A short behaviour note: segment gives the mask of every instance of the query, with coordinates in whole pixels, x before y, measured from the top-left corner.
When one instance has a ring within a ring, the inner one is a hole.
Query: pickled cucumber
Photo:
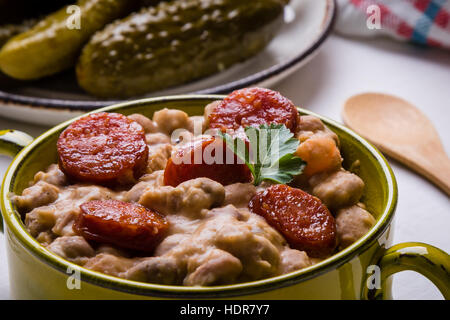
[[[74,65],[84,43],[98,30],[117,18],[122,17],[134,10],[135,0],[80,0],[76,3],[80,9],[80,28],[76,28],[76,20],[68,28],[72,12],[68,11],[67,6],[48,16],[31,29],[12,38],[0,49],[0,70],[11,77],[24,80],[35,79],[56,73]]]
[[[76,71],[79,85],[91,94],[102,97],[129,97],[177,85],[215,73],[256,54],[270,41],[282,20],[283,6],[286,0],[176,0],[169,2],[163,2],[154,7],[146,8],[123,19],[115,22],[95,34],[84,48],[77,64]]]

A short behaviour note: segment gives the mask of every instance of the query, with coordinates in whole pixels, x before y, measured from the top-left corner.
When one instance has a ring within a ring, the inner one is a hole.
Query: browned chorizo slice
[[[237,90],[231,93],[212,110],[208,117],[209,127],[213,129],[216,128],[225,131],[228,129],[236,130],[241,127],[256,126],[263,124],[283,124],[293,132],[295,132],[299,119],[298,111],[292,102],[278,92],[262,88],[255,87]]]
[[[123,184],[132,182],[140,176],[145,169],[148,156],[148,147],[145,141],[145,133],[141,125],[123,115],[116,113],[107,113],[103,112],[87,115],[74,122],[60,134],[57,144],[60,168],[66,175],[75,180],[103,184],[109,184],[114,183]]]
[[[222,139],[217,139],[213,137],[205,137],[200,140],[195,141],[180,148],[168,161],[164,173],[164,184],[175,187],[185,181],[201,177],[205,177],[221,183],[223,185],[227,185],[239,182],[245,183],[251,181],[252,177],[250,170],[244,163],[238,163],[238,158],[226,145]],[[211,154],[206,154],[205,149],[211,147]],[[227,163],[227,159],[232,159],[231,163]],[[214,154],[217,149],[221,154]],[[200,154],[198,161],[194,158]]]
[[[274,185],[256,195],[250,200],[249,207],[251,211],[264,217],[268,223],[282,234],[293,248],[304,251],[311,257],[326,257],[332,253],[336,246],[336,224],[334,218],[326,207],[319,199],[299,189],[293,188],[286,185]]]
[[[149,252],[153,250],[162,239],[169,226],[167,221],[157,213],[135,203],[131,203],[115,200],[94,200],[81,204],[81,213],[77,218],[74,224],[73,229],[87,239],[105,243],[113,244],[123,248]]]

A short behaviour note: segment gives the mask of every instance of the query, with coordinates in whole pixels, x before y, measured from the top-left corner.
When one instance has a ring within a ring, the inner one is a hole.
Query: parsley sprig
[[[245,133],[248,140],[248,144],[243,140],[238,137],[234,138],[227,133],[219,132],[219,136],[223,139],[229,148],[249,167],[254,179],[254,185],[258,185],[264,180],[270,180],[281,184],[285,184],[291,182],[294,176],[300,174],[303,170],[306,164],[302,159],[294,155],[299,144],[299,140],[293,137],[293,133],[282,124],[263,124],[258,127],[245,127]]]

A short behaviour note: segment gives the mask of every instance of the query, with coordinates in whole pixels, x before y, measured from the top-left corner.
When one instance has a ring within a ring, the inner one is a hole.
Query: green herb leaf
[[[291,182],[294,176],[300,174],[304,168],[306,164],[302,159],[294,155],[299,144],[299,140],[294,138],[292,133],[285,125],[277,124],[270,125],[264,124],[257,127],[248,127],[244,129],[249,142],[248,149],[244,140],[237,138],[233,138],[226,133],[219,132],[219,136],[224,140],[229,148],[242,160],[246,163],[253,175],[254,179],[254,184],[257,185],[264,180],[269,180],[283,184]]]

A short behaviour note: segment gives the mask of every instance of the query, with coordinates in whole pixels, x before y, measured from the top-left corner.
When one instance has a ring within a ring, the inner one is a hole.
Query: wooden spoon
[[[343,110],[343,119],[346,125],[373,143],[383,152],[408,166],[434,183],[448,195],[450,195],[450,160],[446,153],[434,126],[424,114],[407,101],[391,95],[376,93],[364,93],[349,98],[345,103]]]

